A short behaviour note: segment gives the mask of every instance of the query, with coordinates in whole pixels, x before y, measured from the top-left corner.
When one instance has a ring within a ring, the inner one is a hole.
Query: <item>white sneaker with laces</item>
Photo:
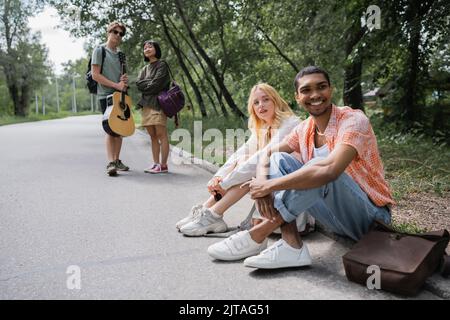
[[[255,257],[250,257],[244,260],[244,266],[249,267],[265,269],[270,269],[294,267],[308,266],[312,264],[312,259],[305,243],[300,250],[290,246],[287,242],[281,239]]]
[[[237,233],[231,236],[226,239],[212,245],[207,249],[208,254],[212,257],[219,260],[231,261],[238,260],[251,256],[258,254],[266,248],[268,240],[266,239],[261,243],[257,243],[252,239],[248,230],[246,230]]]
[[[187,217],[184,218],[180,220],[176,223],[176,228],[179,229],[183,226],[190,222],[194,221],[197,216],[201,214],[201,210],[203,207],[202,203],[197,205],[194,205],[191,209]]]
[[[213,216],[211,210],[207,208],[203,208],[199,211],[202,212],[192,221],[184,225],[180,229],[180,233],[181,231],[184,235],[191,236],[202,236],[210,232],[220,233],[221,232],[225,232],[228,228],[222,217],[217,218]]]

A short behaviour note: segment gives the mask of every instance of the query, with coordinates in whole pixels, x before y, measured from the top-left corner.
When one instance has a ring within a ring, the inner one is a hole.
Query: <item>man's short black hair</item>
[[[162,58],[161,57],[161,49],[159,43],[155,41],[152,40],[148,40],[144,42],[143,46],[144,48],[146,44],[151,44],[155,49],[155,57],[158,59]],[[149,60],[144,54],[144,61],[148,62]]]
[[[303,77],[307,75],[314,74],[318,73],[323,74],[327,81],[330,86],[331,86],[330,79],[328,73],[324,70],[319,67],[315,66],[307,66],[299,71],[295,78],[294,82],[295,92],[297,92],[298,88],[298,80]]]

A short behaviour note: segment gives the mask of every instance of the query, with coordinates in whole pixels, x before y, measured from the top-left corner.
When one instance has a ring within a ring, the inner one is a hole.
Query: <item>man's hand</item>
[[[127,83],[126,82],[121,80],[118,84],[117,82],[116,85],[115,89],[121,92],[122,92],[126,91],[127,87]]]
[[[268,195],[272,192],[271,187],[271,181],[264,178],[252,178],[252,180],[245,183],[241,185],[241,188],[247,185],[249,186],[250,190],[249,190],[251,197],[253,200],[264,197]]]
[[[256,207],[261,216],[269,220],[273,221],[277,217],[278,213],[274,207],[273,202],[273,198],[272,194],[269,194],[269,195],[255,200]]]
[[[120,78],[120,82],[121,81],[128,85],[129,79],[127,74],[123,74]]]

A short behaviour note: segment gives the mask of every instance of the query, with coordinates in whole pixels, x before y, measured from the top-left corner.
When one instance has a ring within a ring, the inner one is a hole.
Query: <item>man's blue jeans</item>
[[[355,240],[359,240],[363,234],[367,232],[370,225],[374,219],[379,219],[389,224],[391,219],[390,213],[387,207],[379,207],[372,203],[368,196],[350,176],[345,173],[343,173],[334,181],[317,188],[302,190],[283,190],[274,192],[274,206],[280,213],[284,221],[288,223],[294,221],[299,214],[306,211],[326,227],[338,234],[347,236]],[[270,179],[281,177],[293,172],[301,168],[303,164],[290,154],[286,153],[273,153],[270,159]],[[306,165],[321,159],[316,158],[307,163]]]

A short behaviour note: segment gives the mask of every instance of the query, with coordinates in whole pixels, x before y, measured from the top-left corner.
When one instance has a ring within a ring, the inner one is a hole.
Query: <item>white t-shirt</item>
[[[317,148],[314,147],[313,154],[313,158],[319,157],[326,158],[328,156],[329,152],[327,144],[325,144],[321,147]]]

